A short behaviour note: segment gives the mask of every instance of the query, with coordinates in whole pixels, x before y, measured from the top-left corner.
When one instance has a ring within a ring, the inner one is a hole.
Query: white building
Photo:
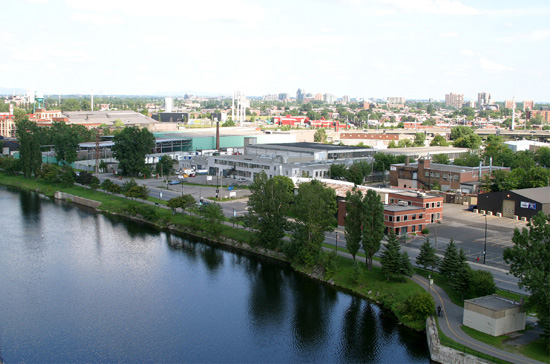
[[[464,306],[463,325],[470,327],[478,331],[494,336],[498,336],[525,329],[526,315],[521,304],[509,299],[504,298],[496,295],[492,295],[464,301]]]

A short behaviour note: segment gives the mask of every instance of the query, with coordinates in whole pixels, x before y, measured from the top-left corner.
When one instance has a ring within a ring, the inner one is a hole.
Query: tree
[[[433,298],[430,293],[424,291],[420,291],[422,292],[417,292],[407,299],[406,303],[405,303],[407,315],[416,320],[425,321],[429,315],[433,313],[435,309],[435,304]]]
[[[42,155],[40,149],[40,140],[39,129],[37,125],[29,120],[26,114],[15,116],[16,130],[16,135],[20,145],[19,154],[22,172],[26,178],[30,178],[33,174],[37,176],[42,164]]]
[[[294,184],[288,177],[282,176],[278,176],[268,179],[266,174],[263,170],[260,174],[255,174],[254,181],[249,187],[251,192],[248,202],[256,230],[254,234],[254,242],[266,248],[275,249],[279,247],[282,243],[282,239],[288,226],[287,217],[289,211],[293,200]]]
[[[477,153],[475,152],[471,152],[470,150],[470,152],[462,154],[458,157],[454,159],[454,165],[474,167],[479,166],[480,159]]]
[[[415,135],[415,136],[413,144],[414,147],[420,147],[425,146],[426,134],[422,132],[417,132]]]
[[[331,179],[346,179],[347,174],[347,170],[344,164],[331,164],[329,168],[329,175]]]
[[[430,146],[448,146],[449,144],[447,141],[444,136],[438,134],[437,133],[430,143]]]
[[[326,137],[327,138],[325,129],[321,128],[322,129],[317,129],[317,130],[314,135],[314,142],[320,143],[324,143],[326,141]]]
[[[170,174],[173,170],[173,161],[171,157],[167,155],[161,157],[159,161],[156,165],[156,173],[157,173],[163,176],[169,176]]]
[[[372,258],[376,252],[380,250],[382,240],[384,236],[384,213],[383,215],[384,208],[379,195],[374,190],[369,189],[363,201],[363,225],[362,240],[363,248],[367,257],[366,263],[369,271],[372,270]]]
[[[454,140],[453,145],[455,147],[459,147],[466,148],[474,150],[479,149],[482,143],[482,140],[480,136],[475,134],[470,134],[463,137]]]
[[[71,125],[68,125],[63,122],[53,122],[51,127],[52,139],[54,146],[55,155],[58,162],[63,161],[69,164],[75,161],[77,157],[77,151],[81,140],[77,129]]]
[[[535,159],[538,164],[543,167],[549,168],[550,166],[550,148],[546,147],[542,147],[538,149],[537,149],[535,153]]]
[[[311,182],[301,183],[298,190],[293,207],[295,217],[295,222],[293,225],[293,235],[286,251],[289,256],[296,259],[299,262],[311,266],[318,260],[321,249],[321,245],[325,237],[325,232],[332,231],[336,223],[335,215],[336,211],[336,197],[334,189],[326,188],[319,180],[312,180]]]
[[[222,223],[225,217],[224,217],[222,208],[219,204],[211,203],[202,207],[200,211],[201,216],[206,220],[206,228],[211,238],[217,239],[220,235],[223,227]]]
[[[395,274],[399,274],[400,268],[400,260],[401,256],[400,251],[400,245],[393,229],[391,229],[388,238],[388,242],[384,251],[381,256],[381,261],[382,271],[389,281],[391,276]]]
[[[403,252],[400,254],[399,261],[399,274],[402,278],[402,282],[404,282],[405,277],[411,277],[414,275],[414,271],[413,267],[411,263],[407,252]]]
[[[466,136],[474,134],[474,129],[470,127],[466,126],[456,126],[451,128],[451,133],[450,137],[453,141],[454,140],[465,137]]]
[[[181,208],[183,210],[184,210],[197,204],[193,196],[189,194],[185,195],[180,196],[173,198],[172,198],[167,202],[167,206],[172,209],[173,213],[177,208]]]
[[[459,267],[459,254],[455,243],[453,239],[451,238],[450,242],[447,246],[445,250],[443,259],[439,267],[440,274],[446,276],[450,281],[456,273]]]
[[[518,285],[522,288],[525,287],[530,291],[531,295],[527,303],[527,308],[532,309],[538,314],[539,321],[544,333],[543,336],[546,344],[547,350],[550,350],[550,215],[546,215],[540,211],[532,220],[529,226],[529,231],[526,227],[521,230],[516,228],[512,237],[513,247],[505,249],[504,254],[504,259],[510,266],[510,273],[519,279]]]
[[[468,295],[469,298],[473,298],[485,296],[493,294],[496,292],[496,287],[492,273],[488,271],[480,270],[470,270],[469,281],[470,285]]]
[[[428,267],[431,267],[432,273],[438,264],[438,258],[436,254],[436,249],[432,246],[428,237],[427,237],[425,242],[421,245],[419,254],[416,259],[416,264],[423,266],[425,270],[428,270]]]
[[[145,156],[152,151],[152,149],[155,145],[155,137],[146,129],[140,129],[136,127],[129,127],[124,129],[114,137],[114,144],[112,148],[113,155],[119,162],[119,168],[121,168],[124,174],[135,176],[145,168]]]
[[[149,191],[146,186],[141,186],[137,185],[139,186],[134,186],[129,189],[124,193],[126,197],[144,199],[142,200],[147,200],[148,198]]]
[[[345,230],[346,247],[352,256],[355,262],[355,257],[361,245],[362,227],[362,215],[363,197],[362,192],[354,188],[353,193],[349,191],[346,194],[346,215],[344,224]]]
[[[463,300],[465,295],[470,289],[470,274],[471,268],[467,265],[461,265],[456,271],[453,277],[453,286],[455,290],[461,294]]]
[[[450,160],[447,154],[441,153],[439,154],[437,154],[433,155],[432,160],[433,163],[440,164],[446,164],[446,165],[450,164]]]

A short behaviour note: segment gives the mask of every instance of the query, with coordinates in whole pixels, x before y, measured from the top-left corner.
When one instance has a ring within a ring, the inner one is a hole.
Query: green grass
[[[469,327],[461,326],[462,330],[469,336],[477,340],[502,350],[514,353],[520,353],[525,356],[543,362],[550,363],[550,354],[547,350],[542,339],[536,340],[522,347],[519,347],[511,345],[507,345],[506,342],[511,337],[507,335],[503,335],[496,337],[478,331]],[[522,332],[532,329],[528,327]]]
[[[445,346],[470,355],[486,360],[492,363],[499,364],[511,364],[511,362],[505,361],[477,351],[469,347],[459,344],[452,340],[443,333],[439,326],[439,320],[436,316],[437,327],[441,345]]]

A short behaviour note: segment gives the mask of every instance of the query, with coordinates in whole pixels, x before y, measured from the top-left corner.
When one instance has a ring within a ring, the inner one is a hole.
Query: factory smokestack
[[[216,121],[216,150],[219,151],[220,147],[220,143],[219,126],[219,121]]]

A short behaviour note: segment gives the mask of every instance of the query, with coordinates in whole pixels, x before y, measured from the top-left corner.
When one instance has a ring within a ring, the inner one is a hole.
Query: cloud
[[[512,68],[495,62],[491,61],[486,58],[482,57],[479,61],[480,66],[485,70],[492,73],[499,73],[513,70]]]
[[[534,31],[530,34],[527,37],[527,39],[531,41],[536,42],[542,41],[547,39],[550,38],[550,29],[546,29],[542,30],[538,30]]]
[[[369,13],[373,13],[376,15],[391,15],[397,13],[413,13],[462,16],[467,15],[478,15],[483,12],[473,7],[464,4],[459,0],[334,0],[341,4],[350,6],[367,8]]]
[[[154,4],[145,1],[125,0],[95,0],[92,2],[87,2],[79,0],[66,0],[67,4],[74,9],[98,13],[117,13],[122,16],[127,15],[132,16],[177,18],[193,21],[216,21],[233,23],[254,24],[261,22],[264,17],[264,9],[253,3],[247,3],[243,0],[225,1],[227,0],[210,0],[192,1],[170,0],[156,0]]]
[[[11,33],[7,32],[3,31],[5,32],[0,32],[0,43],[4,44],[11,43],[15,43],[17,42],[17,38]]]
[[[78,22],[92,25],[97,26],[101,26],[122,25],[126,23],[116,14],[110,15],[105,15],[93,13],[73,13],[70,17],[71,20]]]
[[[460,51],[460,54],[467,56],[473,57],[471,56],[476,56],[476,53],[473,51],[469,49],[464,49]]]
[[[550,29],[539,29],[541,30],[536,30],[529,33],[525,33],[507,37],[503,37],[499,39],[501,43],[507,44],[511,44],[519,41],[523,42],[527,41],[535,43],[544,41],[550,38]]]
[[[458,33],[455,31],[448,31],[450,32],[442,33],[439,36],[439,37],[444,38],[456,38],[458,37]]]

